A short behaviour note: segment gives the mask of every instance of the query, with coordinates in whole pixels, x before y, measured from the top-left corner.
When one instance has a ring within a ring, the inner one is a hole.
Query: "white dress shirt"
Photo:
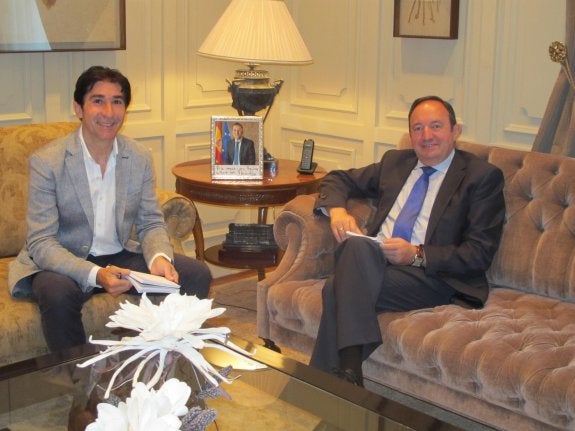
[[[112,151],[109,157],[104,175],[102,176],[100,167],[88,150],[82,135],[82,127],[79,128],[79,134],[90,191],[91,200],[94,213],[94,234],[90,254],[94,256],[115,254],[122,251],[123,247],[118,237],[116,227],[116,160],[118,152],[117,139],[114,139]],[[102,287],[96,283],[97,273],[101,266],[93,265],[88,277],[88,286]],[[159,255],[171,262],[170,257],[163,253],[155,253],[148,264],[148,269]]]
[[[455,151],[453,150],[450,154],[447,159],[437,165],[431,166],[437,170],[429,178],[429,184],[423,205],[415,223],[411,239],[411,243],[415,245],[424,244],[425,237],[430,214],[438,192],[447,171],[454,157]],[[406,181],[395,202],[383,223],[377,236],[382,239],[391,238],[395,221],[399,215],[415,183],[423,173],[421,167],[425,166],[419,161]]]
[[[116,166],[116,158],[118,151],[116,138],[114,141],[112,151],[109,157],[104,175],[102,175],[100,166],[93,158],[88,150],[82,135],[82,127],[80,127],[79,133],[84,159],[84,163],[88,179],[93,210],[94,212],[94,231],[92,245],[89,253],[94,256],[116,254],[123,250],[123,247],[119,240],[116,229],[116,217],[115,213],[116,201],[116,182],[115,178]],[[96,279],[97,273],[100,268],[98,265],[94,265],[88,277],[88,284],[91,286],[97,286]]]

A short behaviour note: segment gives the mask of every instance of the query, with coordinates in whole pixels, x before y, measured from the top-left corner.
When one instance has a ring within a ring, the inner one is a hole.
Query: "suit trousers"
[[[49,350],[54,351],[68,348],[86,343],[86,336],[82,320],[82,306],[94,294],[105,293],[105,289],[95,288],[88,292],[83,292],[76,282],[71,278],[65,275],[49,271],[41,271],[33,276],[32,285],[32,294],[38,305],[41,316],[42,328]],[[207,297],[212,277],[209,269],[205,263],[186,256],[174,254],[174,266],[179,273],[180,294],[195,295],[202,299]],[[114,255],[96,256],[89,256],[88,260],[102,267],[112,265],[141,272],[150,272],[142,255],[124,250]],[[133,287],[126,293],[139,294]]]
[[[339,350],[352,346],[362,346],[362,360],[366,359],[382,342],[377,315],[384,312],[400,312],[442,305],[450,303],[455,290],[440,279],[426,276],[424,268],[408,266],[396,266],[388,262],[378,244],[368,239],[359,237],[351,237],[340,243],[335,252],[335,271],[333,277],[327,280],[322,293],[323,309],[316,341],[310,362],[312,366],[330,372],[339,367]]]

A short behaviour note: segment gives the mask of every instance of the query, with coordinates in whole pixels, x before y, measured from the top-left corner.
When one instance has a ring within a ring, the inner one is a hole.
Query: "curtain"
[[[563,66],[553,89],[539,129],[533,144],[532,151],[551,153],[575,157],[575,92],[570,84]],[[565,43],[569,60],[567,63],[574,73],[572,66],[575,62],[575,0],[566,0],[566,30]]]

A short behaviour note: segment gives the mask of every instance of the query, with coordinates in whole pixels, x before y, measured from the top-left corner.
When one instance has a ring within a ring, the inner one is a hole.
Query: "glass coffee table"
[[[217,410],[216,421],[209,426],[209,431],[244,430],[283,430],[352,431],[387,430],[393,431],[416,430],[459,430],[463,429],[484,430],[488,428],[454,414],[420,402],[413,406],[409,397],[390,389],[390,398],[385,398],[283,356],[262,346],[255,346],[234,338],[234,342],[247,350],[256,349],[254,358],[263,368],[250,371],[242,370],[241,360],[233,364],[235,376],[240,376],[231,384],[222,384],[231,399],[223,397],[207,400],[207,406]],[[17,363],[0,368],[0,431],[68,430],[68,418],[75,398],[82,389],[78,373],[89,371],[74,366],[98,352],[99,346],[85,345],[67,351]],[[217,366],[228,364],[228,358],[209,354],[205,356]]]

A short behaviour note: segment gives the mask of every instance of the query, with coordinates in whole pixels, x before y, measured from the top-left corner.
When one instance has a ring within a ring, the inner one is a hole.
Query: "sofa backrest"
[[[457,148],[473,153],[497,166],[502,170],[505,180],[504,190],[506,206],[506,221],[500,247],[488,272],[489,281],[494,286],[502,286],[575,302],[575,159],[556,155],[507,149],[462,141],[458,141]],[[407,133],[401,140],[399,148],[411,147]]]
[[[79,127],[79,122],[64,122],[60,123],[34,124],[11,126],[0,128],[0,162],[2,166],[0,170],[0,204],[2,208],[0,212],[0,257],[15,256],[23,246],[26,236],[26,218],[28,187],[28,159],[34,151],[52,140],[70,133]]]

